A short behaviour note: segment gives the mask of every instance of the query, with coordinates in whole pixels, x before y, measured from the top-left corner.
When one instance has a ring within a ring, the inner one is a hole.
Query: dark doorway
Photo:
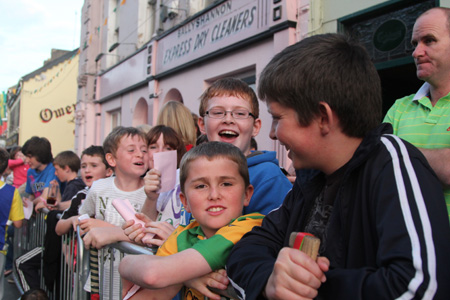
[[[382,88],[383,106],[383,117],[388,110],[396,100],[405,96],[413,94],[419,89],[424,82],[420,80],[416,77],[416,66],[412,63],[402,65],[389,68],[382,69],[378,71],[381,81]]]

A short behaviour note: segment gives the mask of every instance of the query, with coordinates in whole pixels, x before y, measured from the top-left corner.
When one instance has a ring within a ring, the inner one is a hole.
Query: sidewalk
[[[13,278],[11,274],[10,276],[6,277],[4,281],[4,286],[2,287],[4,291],[4,295],[2,300],[14,300],[19,299],[19,298],[21,295],[18,290],[15,284],[12,283],[8,283],[8,279]]]

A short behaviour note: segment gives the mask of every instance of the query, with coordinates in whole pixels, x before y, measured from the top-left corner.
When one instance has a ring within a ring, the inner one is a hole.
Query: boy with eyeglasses
[[[208,141],[218,141],[230,143],[239,148],[246,157],[250,176],[250,182],[254,187],[254,192],[250,205],[244,208],[244,214],[258,212],[265,215],[281,205],[285,196],[292,187],[292,185],[280,169],[275,151],[251,151],[251,139],[259,133],[261,126],[261,121],[259,117],[259,104],[255,92],[242,80],[235,78],[224,78],[213,83],[200,97],[199,119],[198,123],[201,132],[207,136]]]

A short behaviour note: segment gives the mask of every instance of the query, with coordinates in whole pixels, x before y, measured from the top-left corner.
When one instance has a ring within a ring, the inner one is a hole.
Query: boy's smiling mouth
[[[237,137],[240,135],[236,132],[231,130],[223,130],[219,132],[219,136],[226,138],[232,138]]]
[[[211,207],[207,209],[207,211],[212,212],[217,212],[221,211],[225,209],[224,207],[220,207],[214,206],[216,207]]]

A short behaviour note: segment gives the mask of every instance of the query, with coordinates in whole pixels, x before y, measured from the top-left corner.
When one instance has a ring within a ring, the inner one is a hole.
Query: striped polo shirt
[[[432,106],[429,96],[430,84],[424,83],[417,93],[397,100],[387,113],[383,122],[392,123],[394,134],[418,147],[431,149],[444,148],[450,147],[450,94],[443,97],[438,100],[435,106]],[[446,188],[444,191],[449,217],[450,219],[450,189]]]

